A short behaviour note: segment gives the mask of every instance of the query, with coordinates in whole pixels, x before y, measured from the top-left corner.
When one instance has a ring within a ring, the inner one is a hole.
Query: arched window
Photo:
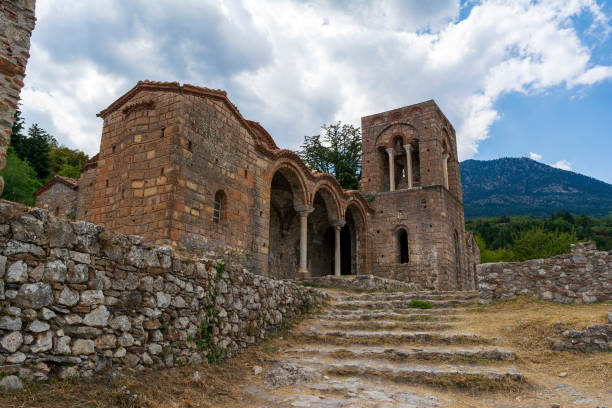
[[[400,229],[397,234],[397,246],[398,262],[401,264],[405,264],[409,263],[409,255],[408,236],[408,232],[404,229]]]
[[[227,203],[226,196],[223,190],[218,190],[215,194],[214,198],[213,221],[214,224],[219,224],[225,219],[225,215]]]

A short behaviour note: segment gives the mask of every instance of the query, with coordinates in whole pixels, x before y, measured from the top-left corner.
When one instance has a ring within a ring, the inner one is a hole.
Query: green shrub
[[[431,302],[422,300],[416,300],[414,299],[410,301],[410,307],[414,308],[425,309],[430,309],[433,307],[432,306]]]

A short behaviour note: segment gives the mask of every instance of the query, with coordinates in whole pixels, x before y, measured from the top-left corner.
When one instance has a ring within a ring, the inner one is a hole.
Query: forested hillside
[[[567,211],[575,215],[584,214],[595,217],[604,217],[612,212],[612,185],[574,172],[562,170],[525,158],[501,158],[487,161],[468,160],[461,163],[462,184],[466,218],[528,215],[540,217],[548,217],[556,211]]]
[[[33,124],[25,134],[24,122],[19,110],[15,116],[10,143],[7,153],[6,166],[0,173],[4,179],[5,185],[1,198],[34,206],[34,198],[33,193],[45,183],[56,175],[74,178],[79,178],[81,169],[88,157],[84,152],[59,145],[54,137],[41,128],[37,124]]]

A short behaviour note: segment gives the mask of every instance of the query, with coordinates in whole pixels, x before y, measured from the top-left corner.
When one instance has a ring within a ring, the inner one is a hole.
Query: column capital
[[[395,149],[392,147],[387,148],[385,149],[386,151],[389,155],[393,155],[395,153]]]
[[[406,144],[408,145],[403,145],[404,148],[406,152],[412,152],[412,150],[413,148],[411,144]]]
[[[447,160],[451,157],[450,156],[448,153],[444,153],[443,155],[443,159],[446,160]]]
[[[299,213],[303,216],[307,216],[308,215],[314,211],[314,207],[310,207],[306,205],[302,205],[294,207],[294,210]]]
[[[332,222],[331,221],[331,226],[338,230],[342,228],[346,223],[346,221],[344,220],[336,220]]]

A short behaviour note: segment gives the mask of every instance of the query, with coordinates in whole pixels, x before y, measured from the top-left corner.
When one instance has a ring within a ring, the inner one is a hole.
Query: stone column
[[[446,153],[443,156],[443,164],[442,162],[443,168],[444,186],[448,189],[449,189],[448,170],[448,160],[450,156]]]
[[[341,242],[340,237],[341,237],[340,233],[342,228],[345,224],[345,221],[337,221],[332,224],[334,228],[335,236],[335,242],[334,265],[334,276],[341,276]]]
[[[394,154],[394,149],[392,148],[387,148],[386,151],[388,155],[389,165],[389,181],[390,191],[394,191],[395,189],[395,175]]]
[[[297,273],[297,278],[304,278],[309,276],[309,272],[307,266],[307,221],[308,215],[314,211],[314,208],[303,205],[295,208],[296,212],[298,212],[300,216],[300,260],[299,267]]]
[[[406,166],[405,164],[407,179],[407,184],[409,189],[413,187],[412,166],[412,147],[409,143],[408,145],[404,145],[404,147],[406,154]]]

